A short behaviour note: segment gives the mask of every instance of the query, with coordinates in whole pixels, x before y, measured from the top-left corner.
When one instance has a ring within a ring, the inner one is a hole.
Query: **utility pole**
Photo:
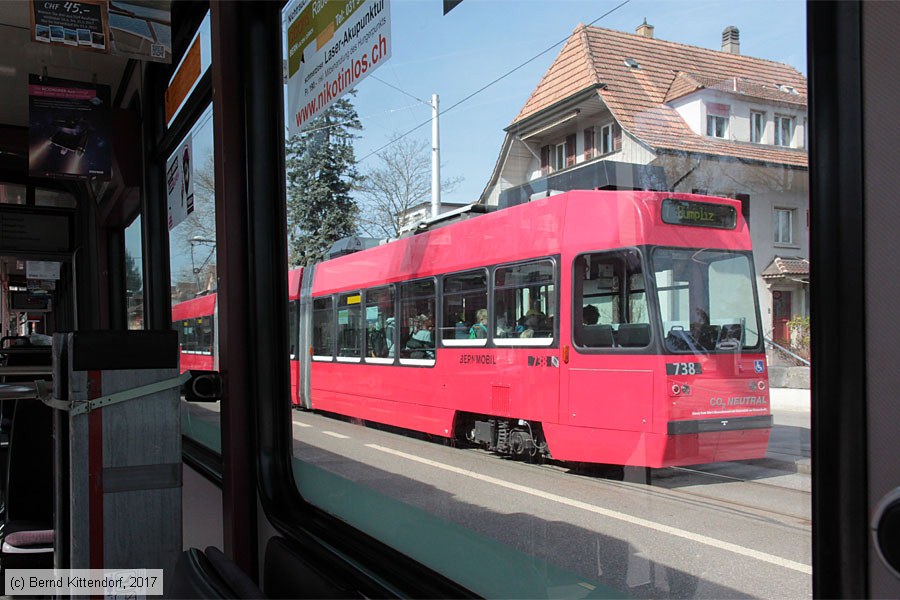
[[[440,157],[439,124],[438,118],[439,112],[439,98],[437,94],[432,94],[432,192],[431,203],[431,217],[437,217],[440,212]]]

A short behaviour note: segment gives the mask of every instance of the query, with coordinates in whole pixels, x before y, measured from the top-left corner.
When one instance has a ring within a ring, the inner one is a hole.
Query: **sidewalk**
[[[804,474],[811,474],[810,433],[810,390],[794,388],[770,388],[771,408],[775,421],[764,463],[773,468]]]
[[[783,388],[770,388],[770,392],[771,410],[778,410],[802,412],[809,412],[811,395],[809,389]]]

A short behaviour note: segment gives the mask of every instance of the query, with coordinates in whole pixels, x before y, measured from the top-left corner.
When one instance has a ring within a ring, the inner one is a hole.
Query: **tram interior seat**
[[[615,342],[612,326],[607,324],[596,324],[592,325],[582,325],[582,345],[589,347],[613,347]]]
[[[650,325],[646,323],[624,323],[619,326],[617,334],[617,341],[619,346],[624,347],[644,347],[650,344]]]
[[[5,336],[0,341],[0,364],[7,366],[50,366],[52,361],[51,352],[51,347],[42,345],[33,345],[28,336]],[[9,460],[8,453],[16,400],[1,400],[0,405],[0,501],[0,518],[5,510],[5,498],[8,481],[8,475],[7,471]],[[22,375],[16,376],[0,375],[0,383],[32,382],[37,378],[32,375]],[[53,467],[48,464],[48,469]]]
[[[35,399],[16,399],[11,433],[6,478],[6,505],[0,549],[0,570],[15,568],[37,569],[53,567],[53,460],[52,409]]]
[[[181,599],[217,599],[221,598],[250,599],[267,598],[251,578],[226,557],[218,548],[210,546],[204,551],[194,548],[187,549],[180,555],[174,570],[173,579],[166,593],[166,598]]]

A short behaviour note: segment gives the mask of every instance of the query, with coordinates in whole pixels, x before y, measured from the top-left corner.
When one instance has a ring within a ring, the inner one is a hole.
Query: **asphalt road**
[[[583,473],[561,465],[533,465],[474,450],[454,448],[311,413],[293,413],[298,480],[313,502],[327,507],[346,520],[422,560],[486,597],[599,597],[802,598],[811,596],[809,494],[800,481],[808,475],[751,463],[722,463],[709,470],[660,470],[650,486],[605,479],[602,472]]]
[[[585,598],[608,597],[657,598],[811,598],[811,536],[809,456],[809,412],[803,408],[802,395],[791,391],[794,402],[773,403],[774,426],[766,459],[654,471],[651,486],[608,479],[615,471],[574,469],[565,464],[528,464],[472,449],[461,449],[315,413],[293,411],[296,480],[309,500],[451,577],[487,598]],[[218,405],[185,405],[193,424],[217,420]]]

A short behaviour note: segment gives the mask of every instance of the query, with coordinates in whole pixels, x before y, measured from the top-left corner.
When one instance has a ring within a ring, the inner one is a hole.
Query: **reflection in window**
[[[76,208],[76,199],[71,193],[59,190],[55,190],[40,188],[35,188],[35,205],[39,206],[65,208]]]
[[[24,185],[0,182],[0,204],[26,204],[26,186]]]

